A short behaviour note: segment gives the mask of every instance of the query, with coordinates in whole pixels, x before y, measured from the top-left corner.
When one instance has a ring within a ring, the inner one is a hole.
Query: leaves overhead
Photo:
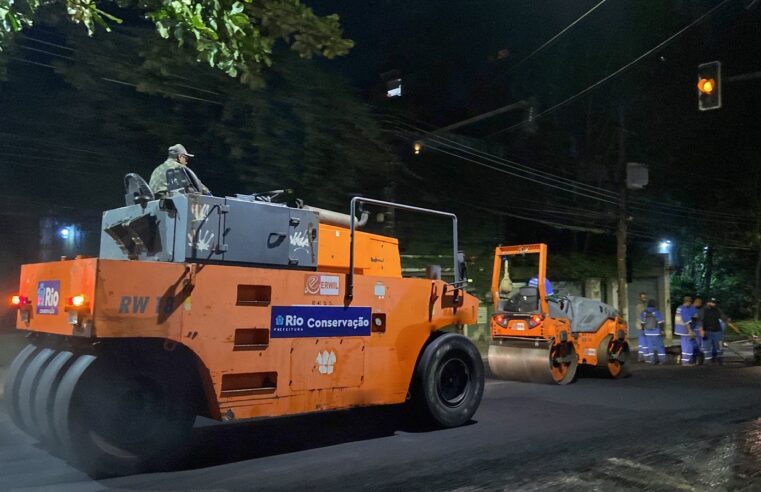
[[[353,45],[351,40],[344,39],[337,15],[319,16],[298,0],[213,0],[209,1],[193,0],[110,0],[98,2],[93,0],[58,0],[50,2],[35,0],[0,0],[0,52],[8,44],[14,33],[33,26],[36,13],[42,8],[65,11],[72,22],[84,25],[89,35],[94,35],[99,28],[109,32],[112,26],[123,22],[118,15],[110,14],[108,10],[134,9],[151,22],[161,37],[193,50],[197,61],[205,63],[252,87],[262,86],[262,70],[272,64],[272,52],[277,42],[282,41],[303,58],[310,58],[316,55],[331,58],[346,54]]]

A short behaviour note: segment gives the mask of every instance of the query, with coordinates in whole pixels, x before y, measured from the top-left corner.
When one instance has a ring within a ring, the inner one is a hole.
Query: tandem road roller
[[[595,300],[573,296],[547,295],[552,286],[546,277],[547,247],[544,243],[501,247],[496,248],[492,281],[494,312],[491,319],[491,342],[488,354],[489,369],[494,376],[501,379],[558,384],[567,384],[574,380],[579,365],[594,367],[615,378],[623,377],[629,374],[627,332],[627,326],[613,307]],[[515,290],[511,275],[527,279],[525,285]]]
[[[466,337],[441,330],[448,326],[476,322],[478,300],[461,289],[465,281],[459,275],[456,216],[447,213],[367,199],[353,198],[350,215],[277,202],[276,193],[219,198],[200,194],[187,176],[168,176],[171,193],[155,198],[139,176],[127,175],[126,206],[103,214],[100,256],[22,265],[19,292],[11,301],[17,308],[17,328],[27,334],[29,343],[15,359],[7,377],[5,393],[12,419],[19,427],[87,472],[98,476],[126,474],[176,465],[187,443],[196,415],[227,421],[298,414],[365,406],[409,403],[411,409],[441,427],[459,426],[470,420],[479,405],[484,387],[484,367],[477,349]],[[451,218],[454,235],[455,281],[402,277],[397,239],[356,230],[367,218],[356,218],[362,203]]]

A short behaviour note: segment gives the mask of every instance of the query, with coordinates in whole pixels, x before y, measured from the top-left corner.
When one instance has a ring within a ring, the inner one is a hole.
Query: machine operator
[[[185,167],[191,180],[194,182],[200,192],[207,195],[211,194],[209,190],[188,166],[189,159],[195,155],[189,153],[183,145],[176,144],[168,148],[168,158],[154,170],[151,176],[149,186],[153,193],[157,195],[167,194],[168,190],[166,178],[166,174],[167,170],[179,167]]]

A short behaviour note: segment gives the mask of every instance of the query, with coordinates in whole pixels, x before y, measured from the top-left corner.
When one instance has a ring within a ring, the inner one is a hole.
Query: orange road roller
[[[457,252],[457,218],[452,214],[369,199],[352,199],[350,215],[276,201],[277,192],[221,198],[202,195],[186,175],[168,176],[169,194],[154,197],[139,175],[126,176],[126,206],[103,213],[100,257],[22,265],[19,292],[11,301],[18,308],[17,328],[27,333],[29,344],[19,353],[8,373],[5,392],[14,424],[92,475],[118,475],[171,467],[180,459],[197,415],[224,421],[290,415],[376,405],[408,404],[415,411],[440,427],[460,426],[470,420],[479,405],[484,387],[484,367],[478,351],[468,339],[443,328],[476,322],[478,299],[464,292]],[[455,281],[402,277],[398,240],[357,230],[368,216],[357,217],[361,204],[397,208],[452,219]]]
[[[500,247],[496,248],[491,288],[495,310],[491,318],[491,340],[488,356],[490,372],[499,379],[556,384],[568,384],[574,380],[579,366],[589,366],[614,378],[624,377],[629,374],[627,332],[627,326],[614,308],[599,301],[581,297],[555,295],[546,274],[547,248],[546,244],[533,244]],[[513,282],[513,278],[523,278],[525,282]]]

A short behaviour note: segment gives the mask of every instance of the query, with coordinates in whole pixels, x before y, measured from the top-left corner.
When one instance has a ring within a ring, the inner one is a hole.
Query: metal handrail
[[[420,213],[425,214],[452,218],[454,276],[455,278],[453,285],[458,286],[463,282],[461,281],[458,260],[459,253],[457,216],[451,213],[379,200],[361,197],[352,197],[350,204],[350,247],[349,270],[346,289],[346,298],[349,302],[353,299],[355,251],[354,253],[356,210],[357,204],[368,204]]]

